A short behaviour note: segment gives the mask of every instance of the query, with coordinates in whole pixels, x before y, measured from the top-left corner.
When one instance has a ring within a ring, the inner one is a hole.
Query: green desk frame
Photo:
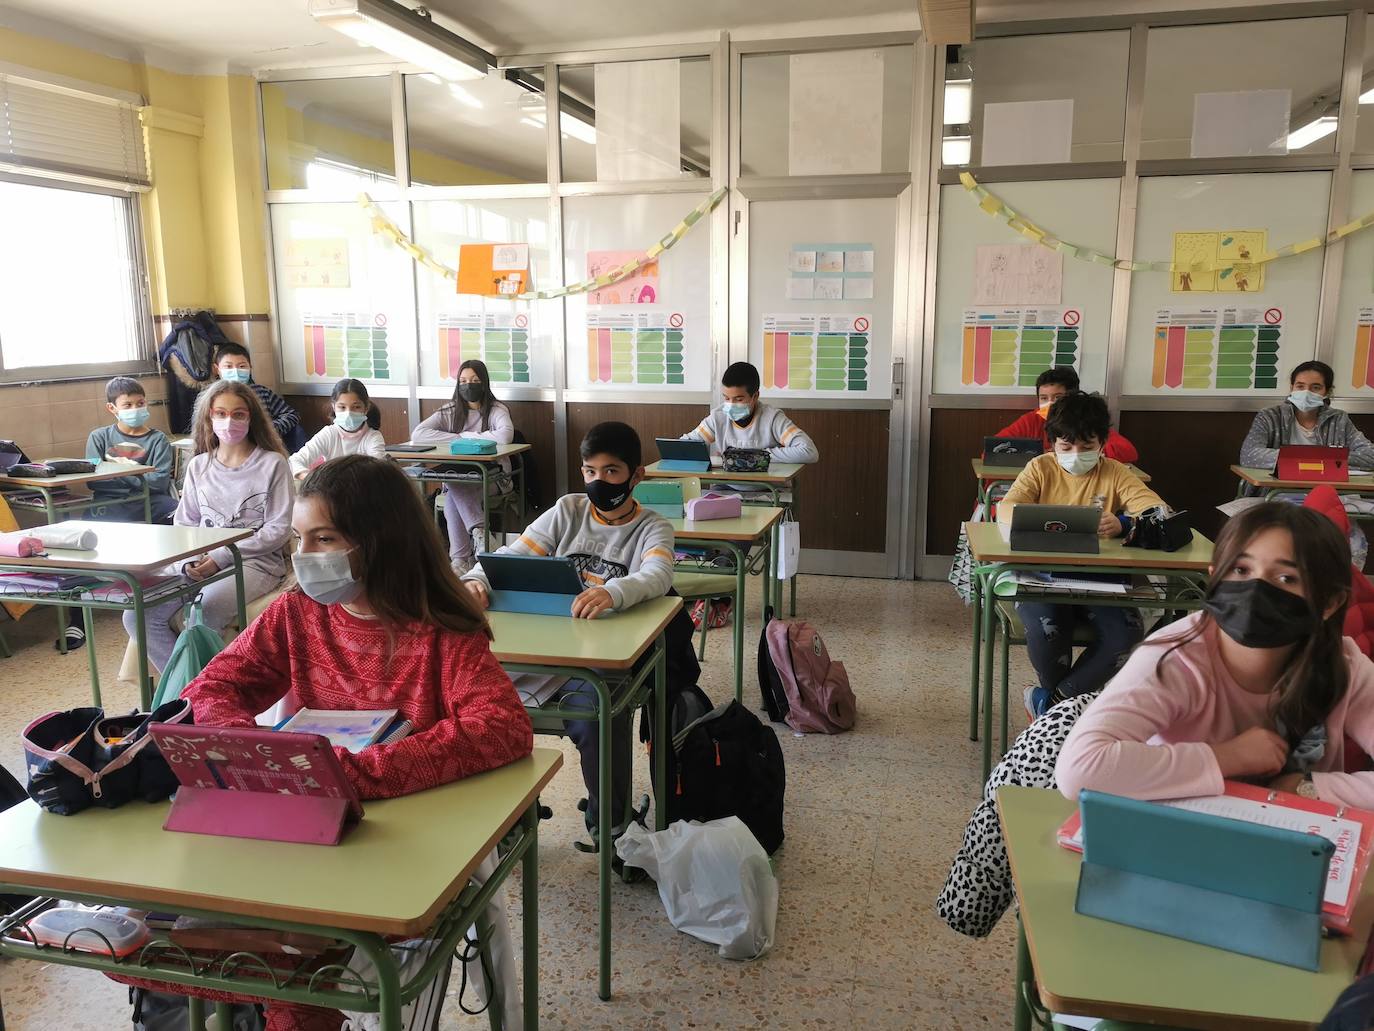
[[[503,454],[499,453],[488,457],[445,455],[441,458],[423,453],[412,454],[398,453],[391,456],[402,462],[424,467],[423,471],[414,477],[422,492],[425,484],[471,483],[480,481],[482,489],[482,516],[483,538],[490,549],[490,508],[491,488],[497,473],[506,473],[499,463],[500,458],[510,458],[512,490],[517,500],[519,522],[523,529],[526,518],[524,479],[525,475],[523,456],[531,447],[527,445],[507,445],[519,449]],[[467,469],[467,475],[460,477],[440,475],[435,469]]]
[[[1366,477],[1345,482],[1276,480],[1270,470],[1232,465],[1231,470],[1238,478],[1236,500],[1246,497],[1249,489],[1259,490],[1264,500],[1275,500],[1286,494],[1308,492],[1316,487],[1324,485],[1332,487],[1342,497],[1374,498],[1374,478]],[[1348,513],[1350,518],[1359,521],[1374,521],[1374,515],[1361,513]]]
[[[54,497],[55,492],[68,488],[115,478],[138,478],[141,490],[121,498],[121,502],[142,501],[144,509],[144,522],[151,522],[151,498],[145,472],[156,472],[153,467],[139,466],[145,473],[123,472],[117,477],[102,475],[93,480],[90,474],[73,474],[48,478],[20,478],[13,480],[0,480],[8,488],[4,495],[11,508],[43,512],[47,523],[53,523],[75,512],[82,512],[108,501],[92,495],[60,501]],[[16,499],[15,495],[21,495],[30,491],[38,493],[42,500]],[[97,472],[103,467],[112,463],[100,463]]]

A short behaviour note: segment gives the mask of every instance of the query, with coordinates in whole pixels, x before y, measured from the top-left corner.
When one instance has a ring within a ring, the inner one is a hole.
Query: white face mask
[[[748,418],[751,410],[749,404],[726,402],[722,407],[728,418],[737,423],[742,421]]]
[[[1064,471],[1071,475],[1078,476],[1085,475],[1093,470],[1097,466],[1101,453],[1099,449],[1094,451],[1066,452],[1055,452],[1056,458]]]
[[[1288,401],[1301,411],[1310,411],[1323,407],[1326,400],[1324,396],[1305,390],[1294,390],[1288,397]]]
[[[298,584],[304,593],[322,605],[345,604],[355,599],[362,591],[363,584],[352,575],[349,559],[353,549],[342,551],[295,552],[291,557]]]
[[[349,411],[343,411],[335,413],[335,424],[345,431],[352,432],[360,429],[366,420],[366,414]]]

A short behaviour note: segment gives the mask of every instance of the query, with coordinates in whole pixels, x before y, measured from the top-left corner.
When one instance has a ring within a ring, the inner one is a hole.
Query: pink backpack
[[[773,719],[783,718],[792,729],[801,732],[837,733],[854,727],[857,704],[843,663],[832,661],[818,631],[806,621],[788,622],[770,618],[765,627],[760,655],[759,672],[766,708]]]

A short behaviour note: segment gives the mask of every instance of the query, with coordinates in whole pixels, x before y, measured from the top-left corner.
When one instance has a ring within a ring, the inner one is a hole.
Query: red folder
[[[1231,797],[1316,815],[1345,819],[1359,824],[1361,828],[1358,843],[1336,842],[1336,851],[1331,860],[1331,876],[1335,878],[1340,864],[1353,862],[1350,889],[1346,904],[1340,907],[1326,902],[1323,907],[1323,922],[1326,927],[1347,934],[1371,860],[1371,847],[1374,843],[1374,812],[1306,798],[1292,793],[1226,780],[1224,794]],[[1075,852],[1082,852],[1079,811],[1075,811],[1059,828],[1056,836],[1060,845]]]

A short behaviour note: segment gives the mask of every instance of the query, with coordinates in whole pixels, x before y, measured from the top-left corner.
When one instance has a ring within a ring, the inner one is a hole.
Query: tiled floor
[[[673,930],[651,882],[614,886],[614,999],[602,1003],[595,994],[596,884],[594,858],[571,849],[583,822],[574,805],[582,792],[573,749],[546,799],[556,816],[541,828],[541,1024],[545,1029],[809,1028],[918,1029],[1010,1026],[1014,927],[1006,919],[988,940],[975,941],[952,933],[934,913],[934,901],[979,789],[979,747],[967,739],[968,615],[947,584],[810,577],[801,582],[799,615],[817,622],[834,657],[845,662],[858,700],[859,726],[844,735],[798,737],[778,727],[787,762],[786,842],[775,858],[781,893],[774,950],[758,962],[720,960],[713,947]],[[124,990],[98,976],[53,966],[0,960],[0,998],[8,1031],[118,1031],[129,1026]],[[90,703],[84,655],[60,658],[49,648],[53,616],[39,611],[4,629],[17,654],[0,662],[0,759],[12,772],[21,770],[18,731],[35,713]],[[124,641],[116,623],[106,615],[97,624],[108,709],[132,706],[134,696],[111,685]],[[728,631],[712,632],[703,687],[718,702],[731,692]],[[442,1028],[486,1028],[485,1018],[465,1017],[450,999]],[[748,605],[748,655],[759,631],[757,604]],[[518,939],[519,887],[512,889],[512,922]],[[758,707],[757,685],[746,683],[746,702]],[[640,760],[636,776],[645,791],[649,775]],[[1013,683],[1029,682],[1023,663]]]

